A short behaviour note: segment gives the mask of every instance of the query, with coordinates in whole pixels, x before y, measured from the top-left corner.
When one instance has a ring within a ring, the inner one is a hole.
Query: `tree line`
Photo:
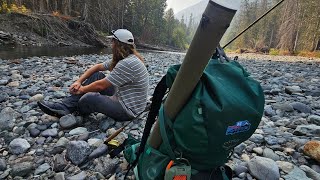
[[[81,21],[87,22],[93,25],[97,31],[107,34],[112,30],[123,28],[129,29],[141,42],[145,43],[167,45],[180,48],[185,48],[187,44],[185,30],[186,26],[178,20],[174,19],[173,9],[171,9],[165,12],[166,6],[166,0],[0,0],[3,10],[5,5],[8,10],[13,4],[15,9],[19,7],[27,8],[30,13],[59,15],[64,17],[77,18]],[[5,11],[0,9],[0,12],[5,13]]]
[[[154,44],[166,45],[183,49],[187,49],[197,28],[199,22],[192,17],[184,17],[176,20],[172,9],[166,10],[166,0],[0,0],[3,9],[4,3],[8,6],[13,4],[18,7],[22,6],[32,13],[47,14],[53,14],[75,18],[89,23],[93,25],[97,31],[107,34],[112,30],[120,28],[126,28],[133,32],[140,42]],[[320,5],[319,0],[310,0],[306,1],[294,0],[286,0],[283,4],[263,19],[228,47],[232,49],[246,48],[251,49],[277,49],[285,51],[292,54],[298,51],[315,51],[320,49]],[[223,39],[221,44],[223,45],[243,29],[278,2],[280,0],[243,0],[242,5]],[[184,21],[188,18],[188,22]]]
[[[265,48],[269,49],[273,48],[288,52],[289,54],[293,54],[299,51],[313,51],[320,50],[320,5],[319,0],[310,0],[306,1],[296,0],[286,0],[284,3],[263,19],[247,32],[232,44],[228,47],[232,49],[246,48],[255,49],[263,49]],[[224,44],[225,43],[250,24],[279,1],[280,0],[258,0],[256,1],[244,0],[242,4],[241,8],[223,40]]]

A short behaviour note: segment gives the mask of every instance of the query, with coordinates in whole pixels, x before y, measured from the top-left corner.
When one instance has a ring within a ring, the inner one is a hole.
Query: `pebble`
[[[10,142],[9,147],[11,153],[16,154],[18,155],[26,152],[31,146],[28,142],[27,140],[21,138],[18,138],[14,139],[14,140]]]

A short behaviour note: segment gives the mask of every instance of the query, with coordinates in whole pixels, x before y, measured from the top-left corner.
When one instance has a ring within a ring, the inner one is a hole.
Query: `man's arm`
[[[112,85],[109,80],[108,81],[105,77],[104,79],[99,80],[92,83],[86,86],[80,86],[80,87],[76,93],[77,94],[83,94],[89,92],[99,92],[106,89],[111,86],[112,86]]]
[[[86,71],[85,72],[85,73],[81,75],[79,79],[69,87],[69,91],[72,93],[76,93],[76,91],[78,91],[82,83],[93,74],[96,72],[101,71],[102,71],[106,70],[104,65],[101,63],[102,64],[97,64],[93,66]]]

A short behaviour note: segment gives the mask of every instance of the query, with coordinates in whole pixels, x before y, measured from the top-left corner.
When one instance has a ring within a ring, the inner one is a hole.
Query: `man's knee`
[[[85,94],[80,98],[78,104],[79,102],[79,106],[80,105],[84,104],[82,105],[90,104],[95,101],[95,100],[99,94],[100,93],[95,93],[89,92],[91,93],[87,93]]]

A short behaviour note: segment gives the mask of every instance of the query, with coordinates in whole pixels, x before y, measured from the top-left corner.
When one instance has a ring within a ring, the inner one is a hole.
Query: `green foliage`
[[[182,26],[178,27],[176,27],[173,31],[173,44],[177,47],[183,49],[185,49],[187,46],[188,45],[186,37],[186,33]]]
[[[280,51],[280,50],[272,48],[271,48],[269,52],[269,55],[275,55],[275,56],[279,55]]]

